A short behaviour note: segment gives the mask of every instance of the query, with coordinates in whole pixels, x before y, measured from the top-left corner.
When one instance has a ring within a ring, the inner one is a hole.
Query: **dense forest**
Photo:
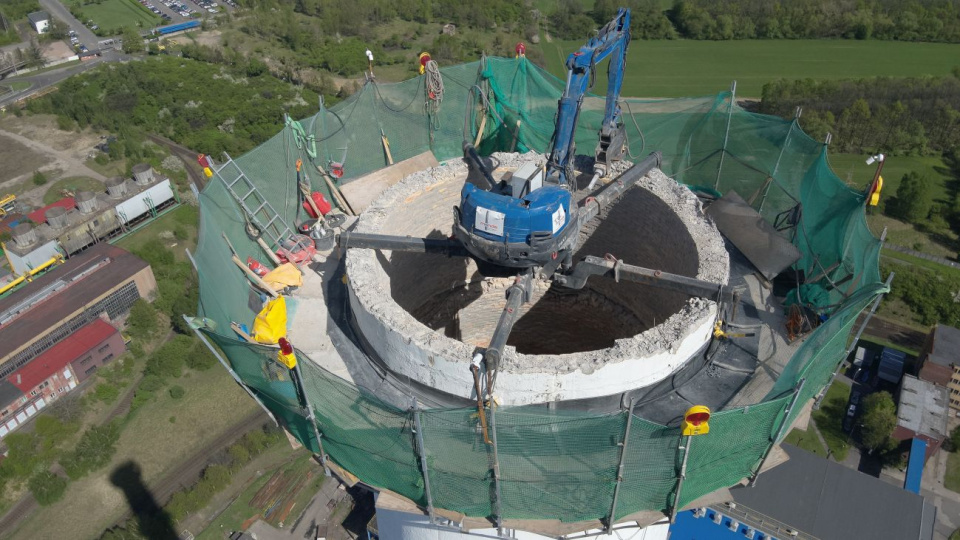
[[[827,132],[833,133],[834,151],[867,153],[878,151],[906,155],[921,155],[939,153],[960,147],[960,67],[953,76],[921,78],[883,78],[827,81],[817,80],[777,81],[764,86],[760,112],[791,118],[798,106],[803,107],[801,123],[807,133],[821,141]]]
[[[960,0],[923,0],[907,2],[896,0],[795,0],[781,1],[759,0],[676,0],[670,9],[663,11],[658,0],[597,0],[587,13],[576,0],[562,0],[551,16],[551,31],[560,38],[579,39],[591,32],[590,23],[601,24],[610,20],[620,5],[632,7],[634,37],[642,39],[662,39],[681,38],[711,40],[750,39],[801,39],[824,38],[872,39],[914,41],[960,42]]]
[[[121,135],[123,139],[137,140],[143,131],[162,134],[198,151],[218,155],[222,151],[238,154],[248,151],[273,136],[281,129],[284,112],[298,119],[316,111],[317,95],[309,90],[296,88],[265,73],[261,64],[250,62],[243,69],[217,66],[182,58],[159,56],[136,62],[109,65],[85,74],[73,77],[61,83],[59,91],[31,102],[28,108],[31,112],[57,114],[63,128],[90,126]]]

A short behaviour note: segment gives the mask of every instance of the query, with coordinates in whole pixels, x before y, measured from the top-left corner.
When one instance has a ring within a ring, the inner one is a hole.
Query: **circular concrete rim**
[[[564,354],[524,355],[507,346],[501,365],[503,371],[522,375],[548,372],[562,374],[580,370],[586,375],[606,365],[647,356],[678,351],[681,343],[716,314],[716,303],[700,298],[690,298],[681,309],[659,324],[630,338],[616,340],[616,345],[604,349]],[[385,328],[403,335],[409,344],[414,344],[431,358],[438,357],[468,365],[473,353],[474,347],[429,328],[396,303],[376,269],[379,265],[373,250],[349,249],[346,256],[346,271],[349,281],[351,298],[357,302]],[[690,190],[669,178],[658,169],[654,169],[637,185],[682,210],[676,214],[692,233],[699,257],[698,278],[717,283],[727,283],[729,275],[729,256],[717,229],[704,214],[700,202]],[[466,174],[467,168],[462,160],[454,159],[433,168],[412,174],[383,192],[360,217],[355,231],[367,233],[382,233],[380,226],[393,209],[413,194]],[[505,165],[525,159],[542,159],[541,154],[531,153],[523,156],[516,154],[493,154]]]

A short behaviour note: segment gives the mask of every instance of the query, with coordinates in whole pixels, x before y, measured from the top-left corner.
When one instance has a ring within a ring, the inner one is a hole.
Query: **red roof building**
[[[28,216],[30,220],[37,224],[41,224],[46,222],[46,211],[55,207],[60,207],[67,211],[74,209],[76,206],[74,197],[68,197],[59,200],[51,204],[29,213]]]
[[[117,329],[102,319],[97,318],[47,350],[19,369],[0,381],[0,438],[28,420],[43,408],[74,388],[102,365],[124,352],[125,345]]]

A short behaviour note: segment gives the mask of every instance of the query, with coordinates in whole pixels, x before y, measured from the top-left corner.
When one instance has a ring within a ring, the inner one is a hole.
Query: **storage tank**
[[[106,186],[108,195],[113,198],[121,198],[126,194],[127,188],[124,179],[121,177],[114,177],[106,180]]]
[[[134,166],[132,169],[134,180],[139,186],[146,186],[153,182],[154,178],[154,172],[151,166],[146,163],[141,163]]]
[[[75,200],[77,207],[82,214],[89,214],[95,212],[97,209],[97,200],[94,193],[87,191],[81,191],[76,194]]]
[[[37,242],[37,234],[30,223],[21,223],[13,228],[13,238],[17,246],[21,248],[27,248],[33,245]]]
[[[45,215],[46,221],[49,226],[57,230],[62,229],[67,225],[66,216],[67,211],[62,207],[56,206],[58,207],[53,207],[46,210]]]

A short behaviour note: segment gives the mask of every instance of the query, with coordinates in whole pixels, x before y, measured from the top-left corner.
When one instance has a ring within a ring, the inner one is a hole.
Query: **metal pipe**
[[[686,445],[679,448],[684,450],[684,455],[678,480],[673,503],[670,513],[670,522],[671,524],[675,522],[677,512],[683,483],[685,478],[690,449],[693,437],[688,435],[686,438]]]
[[[478,353],[474,357],[470,367],[473,377],[476,395],[477,409],[481,424],[483,437],[486,444],[493,444],[489,436],[482,394],[479,371],[480,360],[482,359],[482,355]]]
[[[490,425],[492,440],[493,459],[494,461],[493,467],[495,487],[495,509],[496,523],[499,536],[503,537],[503,523],[501,497],[500,474],[496,428],[495,409],[495,405],[491,403],[490,416]]]
[[[782,157],[791,137],[793,129],[798,123],[797,118],[794,118],[789,127],[783,143],[780,150],[775,166],[771,175],[771,180],[777,174]],[[764,204],[773,183],[772,181],[765,186],[758,210],[758,213],[762,213]]]
[[[303,404],[307,412],[307,417],[317,441],[321,462],[324,468],[325,475],[329,477],[331,474],[327,461],[327,456],[323,448],[322,437],[319,431],[313,409],[304,386],[302,373],[299,360],[291,371],[295,376]]]
[[[493,334],[489,345],[484,353],[484,359],[487,371],[491,372],[498,369],[506,343],[519,314],[519,309],[526,300],[530,286],[532,273],[527,272],[521,276],[517,276],[515,283],[507,290],[507,301]],[[492,389],[488,387],[488,393],[492,393]]]
[[[216,350],[212,345],[200,331],[198,327],[191,323],[191,318],[184,314],[182,316],[188,325],[202,342],[228,372],[238,385],[260,406],[273,422],[275,426],[279,427],[279,424],[275,417],[272,413],[265,405],[242,380],[222,356]]]
[[[424,253],[437,253],[462,256],[467,256],[468,253],[459,242],[453,240],[390,235],[359,233],[344,231],[336,237],[337,244],[342,248],[370,249]]]
[[[614,521],[616,518],[616,513],[618,497],[623,479],[626,456],[634,408],[634,399],[631,397],[627,418],[623,441],[621,445],[618,470],[616,484],[613,496],[610,513],[606,524],[605,531],[607,535],[611,534]]]
[[[661,166],[662,156],[661,152],[655,151],[623,173],[606,186],[594,196],[587,199],[586,204],[578,210],[583,222],[587,221],[598,215],[601,210],[635,184],[653,168]]]
[[[734,80],[731,86],[731,99],[728,111],[728,115],[725,133],[725,135],[718,165],[718,171],[714,189],[719,191],[719,185],[726,148],[728,141],[732,115],[735,103],[736,81]]]
[[[430,486],[429,473],[426,460],[423,440],[419,406],[416,398],[414,396],[413,401],[413,408],[415,431],[415,437],[422,473],[424,479],[425,495],[427,499],[427,507],[430,523],[435,524],[436,520],[431,491]]]
[[[870,310],[858,329],[854,337],[841,360],[838,364],[830,379],[818,395],[813,406],[813,410],[819,409],[827,390],[836,379],[843,364],[843,360],[849,357],[876,311],[885,294],[885,293],[878,295],[874,301]],[[884,285],[889,289],[892,283],[895,273],[891,271]]]
[[[773,448],[778,442],[788,424],[789,417],[796,403],[805,384],[805,378],[799,380],[799,382],[790,401],[784,411],[782,421],[773,439],[765,450],[755,471],[748,485],[751,487],[755,486],[757,480],[769,455]]]
[[[722,302],[738,302],[739,291],[731,287],[694,278],[626,264],[621,262],[587,255],[584,260],[574,266],[572,273],[556,276],[554,280],[560,285],[580,290],[586,283],[588,278],[594,274],[618,280],[622,279],[654,286]]]

